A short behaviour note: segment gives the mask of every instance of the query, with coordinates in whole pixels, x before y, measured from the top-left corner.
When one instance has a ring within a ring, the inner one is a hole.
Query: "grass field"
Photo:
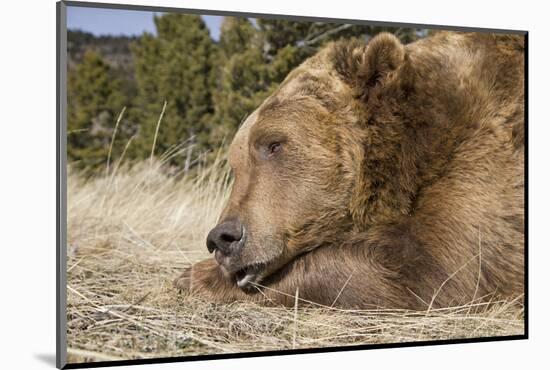
[[[229,177],[220,160],[192,177],[174,176],[159,158],[129,167],[121,166],[115,161],[105,174],[86,179],[69,168],[68,185],[68,301],[67,314],[69,362],[97,361],[241,352],[381,343],[410,342],[436,339],[467,338],[523,334],[523,308],[514,302],[494,302],[490,305],[478,302],[465,306],[425,311],[382,310],[354,311],[309,306],[299,301],[296,308],[267,307],[241,302],[224,305],[211,304],[199,298],[178,293],[171,284],[185,266],[208,256],[205,245],[206,234],[214,224],[228,194]]]

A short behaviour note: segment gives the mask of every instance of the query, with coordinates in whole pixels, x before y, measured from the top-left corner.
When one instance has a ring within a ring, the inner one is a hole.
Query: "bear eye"
[[[281,143],[279,142],[274,142],[268,145],[268,152],[270,157],[273,156],[281,150]]]

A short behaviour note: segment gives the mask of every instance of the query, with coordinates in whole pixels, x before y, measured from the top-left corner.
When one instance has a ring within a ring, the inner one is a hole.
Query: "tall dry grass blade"
[[[339,298],[346,286],[347,286],[353,275],[354,271],[353,271],[348,278],[339,291],[336,297],[332,303],[330,307],[333,308],[335,304]]]
[[[479,259],[478,270],[478,274],[476,284],[476,286],[472,300],[472,302],[475,302],[479,288],[480,281],[481,277],[482,265],[482,260],[481,239],[481,234],[480,227],[478,224],[478,253]]]
[[[130,137],[125,146],[122,153],[121,152],[121,156],[117,162],[113,171],[111,175],[107,177],[107,184],[105,189],[103,193],[103,197],[100,203],[99,208],[102,214],[107,197],[109,194],[110,190],[115,178],[115,176],[124,158],[128,148],[130,145],[135,136],[135,135],[131,137]]]
[[[157,138],[160,126],[160,124],[164,115],[167,104],[167,102],[165,99],[161,113],[157,122],[157,123],[155,131],[154,138],[151,150],[150,159],[150,164],[152,165]]]
[[[297,327],[298,319],[298,315],[299,287],[297,287],[296,290],[295,294],[294,311],[294,320],[293,333],[292,348],[295,349],[296,347]]]
[[[305,299],[301,298],[296,298],[300,301],[313,306],[317,307],[331,310],[345,312],[354,311],[356,310],[348,310],[336,308],[331,308],[330,306],[317,303],[310,300]],[[250,283],[252,284],[256,287],[271,291],[278,294],[286,296],[295,298],[295,296],[276,289],[257,283]]]
[[[126,106],[124,106],[121,111],[117,119],[113,132],[109,148],[106,166],[105,175],[107,176],[109,172],[109,169],[112,151],[118,127],[126,109]]]
[[[445,285],[451,280],[464,268],[470,263],[474,260],[478,258],[478,255],[475,255],[454,272],[446,279],[443,282],[432,297],[430,304],[426,312],[426,316],[429,313],[437,296]]]

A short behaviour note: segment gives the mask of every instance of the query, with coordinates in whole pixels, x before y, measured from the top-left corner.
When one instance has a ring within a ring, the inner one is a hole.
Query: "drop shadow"
[[[40,354],[34,354],[34,357],[42,362],[55,368],[56,366],[56,356],[55,354],[47,353],[49,354],[42,353]]]

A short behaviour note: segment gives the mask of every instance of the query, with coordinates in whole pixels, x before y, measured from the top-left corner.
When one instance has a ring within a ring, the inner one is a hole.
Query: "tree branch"
[[[299,43],[298,47],[306,47],[311,46],[324,39],[331,35],[338,33],[349,28],[353,26],[352,24],[345,24],[329,30],[314,38],[310,40],[306,40]]]

